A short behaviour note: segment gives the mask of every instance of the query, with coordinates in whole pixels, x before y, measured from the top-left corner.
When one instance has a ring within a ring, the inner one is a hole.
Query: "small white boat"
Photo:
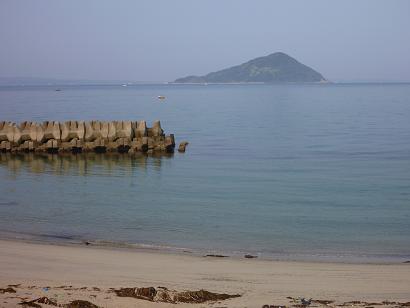
[[[158,99],[163,100],[165,99],[165,96],[160,95],[159,94]]]

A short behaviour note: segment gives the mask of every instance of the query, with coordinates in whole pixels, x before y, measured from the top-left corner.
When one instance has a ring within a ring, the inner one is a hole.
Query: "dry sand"
[[[291,300],[286,297],[334,300],[329,306],[336,306],[348,301],[381,302],[385,300],[404,302],[410,302],[410,264],[355,264],[300,262],[268,261],[253,259],[214,258],[172,254],[148,251],[104,248],[88,246],[64,246],[18,242],[0,240],[0,288],[5,288],[9,285],[22,284],[12,287],[17,293],[0,293],[0,307],[14,307],[24,299],[29,300],[44,296],[54,299],[61,305],[76,299],[86,300],[103,307],[261,307],[266,304],[292,306]],[[132,298],[118,297],[109,288],[132,287],[151,287],[161,286],[180,291],[205,289],[213,292],[234,294],[239,293],[242,297],[216,302],[210,302],[199,304],[184,304],[158,303]],[[354,303],[347,306],[368,307],[376,304]],[[325,306],[313,302],[310,307]],[[398,305],[389,303],[378,307]]]

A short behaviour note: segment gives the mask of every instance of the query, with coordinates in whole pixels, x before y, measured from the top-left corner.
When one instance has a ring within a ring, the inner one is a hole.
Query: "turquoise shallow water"
[[[187,249],[198,253],[255,254],[265,258],[373,261],[404,261],[410,258],[410,84],[334,84],[330,85],[219,85],[197,86],[191,85],[85,86],[58,87],[63,91],[56,92],[54,87],[0,87],[0,119],[17,121],[30,120],[132,120],[145,119],[149,122],[159,118],[166,133],[175,133],[177,142],[187,139],[190,143],[185,154],[176,153],[169,157],[154,157],[118,155],[0,155],[0,236],[51,241],[69,241],[98,240],[113,243],[128,243]],[[165,103],[157,100],[157,95],[166,95]]]

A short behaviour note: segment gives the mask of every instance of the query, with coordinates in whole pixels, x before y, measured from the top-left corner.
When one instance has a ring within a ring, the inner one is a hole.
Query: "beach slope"
[[[52,299],[61,305],[76,300],[85,300],[102,307],[259,307],[265,305],[285,305],[289,307],[297,305],[299,297],[321,300],[335,301],[335,303],[312,302],[312,307],[345,305],[362,307],[375,306],[398,306],[390,302],[410,302],[410,264],[356,264],[268,261],[253,259],[214,258],[136,250],[112,249],[88,246],[64,246],[0,240],[0,290],[0,307],[15,307],[18,303],[44,297]],[[201,304],[174,303],[161,303],[128,297],[119,297],[113,290],[124,287],[162,287],[179,291],[204,289],[215,293],[240,294],[240,297],[219,301],[206,302]],[[349,301],[362,301],[348,304]]]

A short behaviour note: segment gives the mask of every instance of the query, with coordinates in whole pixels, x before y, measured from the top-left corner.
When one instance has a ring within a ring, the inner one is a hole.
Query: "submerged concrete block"
[[[189,143],[186,141],[182,141],[179,146],[178,148],[178,152],[182,152],[182,153],[186,151],[186,148]]]
[[[108,140],[99,138],[93,141],[84,142],[83,145],[83,149],[87,151],[94,150],[105,151],[105,149],[107,146],[109,141]]]
[[[1,141],[0,144],[0,150],[5,151],[10,151],[11,149],[11,143],[8,141]]]
[[[170,134],[170,135],[165,137],[165,141],[164,143],[165,147],[165,151],[169,153],[173,153],[174,152],[175,144],[174,134]]]
[[[119,146],[130,146],[131,142],[128,138],[119,138],[116,140],[116,144]]]
[[[80,121],[68,121],[66,122],[65,122],[60,125],[61,129],[61,140],[64,142],[70,141],[75,138],[80,139],[78,140],[83,140],[85,135],[85,127],[84,122]]]
[[[94,147],[106,147],[107,141],[104,139],[97,139],[92,143],[94,143]]]
[[[59,148],[60,144],[60,142],[54,139],[50,139],[46,142],[45,147],[48,150],[55,150],[53,149],[57,150]]]
[[[141,142],[141,150],[142,152],[146,152],[148,151],[148,147],[149,139],[148,137],[142,137]]]
[[[59,149],[62,151],[74,151],[81,152],[83,147],[84,147],[84,143],[83,140],[80,140],[76,138],[74,138],[69,141],[65,142],[61,142]]]
[[[141,149],[142,142],[141,138],[134,138],[130,144],[130,147],[136,151],[140,151]]]
[[[27,151],[34,151],[37,147],[37,141],[29,140],[25,140],[20,146],[19,148],[22,150]]]

